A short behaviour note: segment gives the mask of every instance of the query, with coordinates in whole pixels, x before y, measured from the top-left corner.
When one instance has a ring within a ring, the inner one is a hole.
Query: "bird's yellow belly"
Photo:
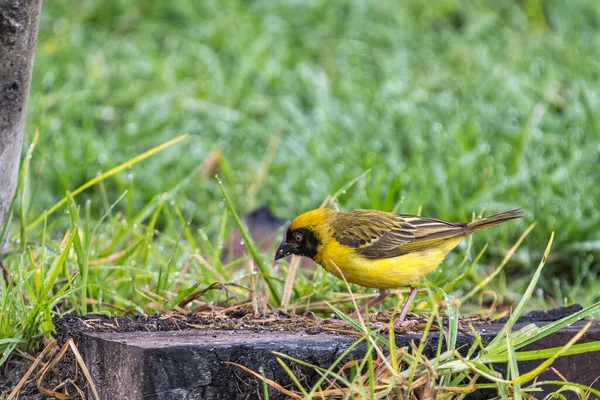
[[[329,272],[342,280],[341,272],[348,282],[371,288],[388,289],[411,285],[418,282],[420,278],[436,269],[441,263],[448,252],[458,245],[464,237],[458,237],[449,240],[438,247],[420,251],[411,252],[407,254],[392,258],[374,259],[369,259],[361,256],[339,244],[326,246],[328,250],[318,254],[320,264]]]

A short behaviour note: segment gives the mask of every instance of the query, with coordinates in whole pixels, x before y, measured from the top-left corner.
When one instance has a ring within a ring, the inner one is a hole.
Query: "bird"
[[[449,252],[468,236],[477,231],[524,216],[523,210],[517,209],[468,222],[452,222],[415,215],[401,214],[376,210],[360,209],[347,212],[341,212],[328,208],[320,208],[303,213],[293,219],[276,251],[275,261],[293,255],[310,258],[336,277],[367,288],[379,289],[379,295],[366,303],[358,312],[362,313],[366,309],[382,302],[389,294],[391,289],[408,286],[411,290],[407,300],[396,322],[401,326],[418,291],[414,285],[418,283],[422,277],[437,269]]]

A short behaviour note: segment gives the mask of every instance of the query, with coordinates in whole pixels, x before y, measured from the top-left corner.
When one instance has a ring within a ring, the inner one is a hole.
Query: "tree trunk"
[[[5,222],[7,215],[17,184],[27,107],[39,20],[41,9],[41,0],[0,0],[0,233]],[[1,249],[4,243],[0,243]]]

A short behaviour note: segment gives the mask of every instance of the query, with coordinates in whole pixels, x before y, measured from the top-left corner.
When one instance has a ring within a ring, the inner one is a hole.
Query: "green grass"
[[[237,215],[263,204],[285,219],[319,205],[327,195],[338,192],[341,209],[372,208],[464,221],[485,210],[486,215],[519,207],[527,210],[527,218],[480,233],[459,247],[428,281],[447,290],[448,300],[464,296],[485,281],[533,219],[538,224],[486,288],[494,291],[502,308],[516,304],[528,286],[552,230],[556,232],[554,250],[529,306],[553,306],[580,302],[587,306],[600,300],[596,286],[600,271],[600,184],[600,136],[598,70],[600,7],[593,1],[520,2],[432,1],[426,6],[417,1],[245,1],[233,0],[136,3],[128,1],[88,1],[78,4],[62,0],[44,2],[30,98],[27,142],[32,142],[36,128],[41,134],[21,181],[5,264],[15,279],[0,285],[0,365],[18,347],[31,350],[53,331],[51,317],[68,312],[149,312],[175,310],[184,297],[219,280],[253,287],[247,259],[221,264],[222,249]],[[326,273],[302,270],[294,285],[293,304],[308,296],[311,307],[325,303],[350,306],[344,284]],[[258,293],[270,291],[272,305],[282,293],[288,263],[280,262],[270,269],[271,253],[252,255],[261,277],[253,284]],[[133,157],[187,132],[188,138],[142,162],[133,164]],[[211,290],[192,304],[223,304],[225,293]],[[122,164],[122,170],[78,193],[78,188]],[[215,152],[220,153],[218,165],[204,173],[201,164]],[[213,173],[218,172],[231,201],[228,205]],[[463,307],[468,310],[481,308],[475,295]],[[230,289],[244,301],[247,292],[235,287]],[[44,214],[62,199],[67,199],[54,213]]]
[[[485,209],[487,214],[521,206],[529,213],[525,224],[508,224],[475,237],[476,248],[489,241],[494,255],[502,253],[531,219],[539,223],[506,279],[519,278],[543,247],[549,231],[556,230],[556,252],[541,288],[552,293],[558,286],[551,276],[578,284],[598,278],[600,170],[600,122],[594,111],[600,108],[596,55],[600,49],[596,33],[600,24],[600,7],[593,1],[555,1],[536,8],[537,1],[480,3],[437,0],[424,7],[421,2],[241,1],[237,0],[140,4],[124,1],[91,1],[80,4],[59,0],[44,3],[29,113],[29,131],[40,127],[40,152],[32,162],[32,200],[26,212],[36,216],[72,189],[147,148],[184,133],[192,135],[188,144],[121,174],[106,186],[108,200],[96,189],[83,193],[97,219],[102,206],[133,187],[120,209],[128,220],[157,194],[169,190],[191,173],[213,149],[221,152],[229,163],[230,174],[221,174],[241,212],[264,203],[285,219],[319,205],[323,198],[371,167],[371,174],[339,199],[344,209],[365,207],[414,213],[421,207],[424,215],[463,221]],[[212,226],[220,219],[222,196],[215,182],[192,179],[174,198],[195,226]],[[282,136],[266,175],[255,196],[244,195],[258,175],[265,147],[276,133]],[[558,301],[575,301],[570,292],[562,292]],[[166,222],[160,218],[156,225],[164,232]]]

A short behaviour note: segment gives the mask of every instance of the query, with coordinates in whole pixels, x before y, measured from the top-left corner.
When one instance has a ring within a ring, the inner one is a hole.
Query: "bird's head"
[[[327,224],[327,220],[335,211],[324,208],[309,211],[295,218],[287,229],[285,237],[277,249],[275,256],[275,260],[281,259],[290,255],[298,255],[314,259],[317,254],[318,248],[321,244],[324,236],[328,232]]]

